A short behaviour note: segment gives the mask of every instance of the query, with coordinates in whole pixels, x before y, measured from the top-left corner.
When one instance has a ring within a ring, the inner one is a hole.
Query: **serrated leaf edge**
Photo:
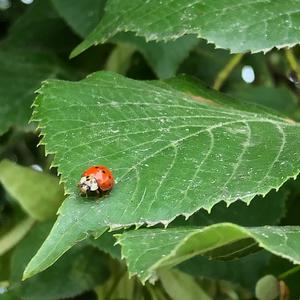
[[[233,223],[225,222],[223,223],[219,223],[207,226],[200,229],[195,228],[195,231],[191,232],[185,237],[173,248],[169,254],[160,259],[147,270],[150,274],[142,278],[139,277],[143,285],[145,284],[147,280],[154,283],[157,277],[158,279],[157,272],[161,264],[171,258],[176,256],[177,251],[189,241],[193,236],[206,231],[213,228],[223,227],[224,226],[233,228],[238,230],[243,233],[257,242],[259,247],[263,248],[271,253],[284,258],[290,261],[295,264],[300,264],[300,260],[298,261],[293,259],[289,256],[281,253],[275,250],[271,250],[265,243],[255,236],[255,234],[251,233],[251,230],[247,230],[247,227],[240,226]],[[115,234],[114,236],[117,240],[117,244],[121,245],[121,258],[128,262],[127,258],[124,252],[124,244],[122,243],[123,235],[121,234]],[[134,276],[139,276],[138,272],[132,272],[131,273],[129,269],[129,276],[130,278]],[[260,226],[263,228],[272,228],[272,226]],[[199,251],[199,253],[193,253],[193,256],[201,255]],[[204,251],[206,252],[209,250],[207,249]]]

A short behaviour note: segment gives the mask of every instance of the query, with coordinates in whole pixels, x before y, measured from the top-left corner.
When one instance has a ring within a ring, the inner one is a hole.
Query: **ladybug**
[[[112,190],[113,187],[115,182],[114,178],[110,169],[102,165],[97,165],[99,166],[93,166],[89,168],[83,173],[79,183],[78,186],[80,190],[80,193],[85,195],[90,194],[98,194],[102,195]]]

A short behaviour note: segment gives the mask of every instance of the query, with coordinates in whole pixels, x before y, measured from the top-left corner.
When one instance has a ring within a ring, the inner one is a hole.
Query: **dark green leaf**
[[[159,78],[163,79],[175,76],[177,70],[179,66],[182,62],[188,55],[191,49],[197,45],[198,41],[196,37],[191,35],[188,35],[180,38],[175,41],[165,42],[146,42],[144,38],[138,37],[129,33],[124,34],[119,34],[111,40],[124,43],[129,43],[135,45],[138,50],[142,53],[149,64],[157,76]]]
[[[19,127],[26,126],[32,112],[31,105],[34,99],[34,93],[44,79],[58,75],[61,70],[58,61],[53,55],[44,53],[32,52],[28,52],[12,48],[0,49],[0,103],[1,107],[0,114],[0,134],[4,133],[10,126],[14,126]]]
[[[252,52],[262,51],[266,52],[275,46],[279,48],[294,45],[299,42],[298,33],[299,11],[300,5],[297,0],[276,1],[263,0],[258,2],[254,0],[241,1],[237,0],[227,1],[217,1],[212,4],[210,0],[199,0],[195,1],[183,0],[179,1],[137,0],[126,1],[122,0],[109,0],[106,6],[106,12],[102,20],[88,37],[72,52],[72,56],[76,56],[90,46],[104,42],[120,31],[132,31],[148,40],[164,41],[173,40],[185,34],[195,34],[212,42],[218,47],[228,48],[233,52],[254,51]]]
[[[252,102],[269,107],[282,113],[292,116],[297,108],[297,99],[296,95],[291,92],[290,90],[283,86],[278,88],[261,86],[256,87],[250,86],[249,87],[230,92],[231,95],[237,98]]]
[[[90,244],[97,247],[99,249],[109,254],[114,258],[119,259],[121,259],[121,249],[119,245],[115,245],[117,241],[112,232],[105,232],[105,233],[100,236],[100,237],[96,239],[90,238],[89,241]]]
[[[0,135],[4,133],[10,126],[21,127],[26,127],[32,111],[30,107],[34,99],[34,93],[44,79],[56,77],[64,77],[71,78],[70,74],[53,52],[54,51],[61,53],[74,45],[74,40],[67,27],[52,7],[50,1],[46,0],[35,1],[15,23],[10,28],[7,38],[2,42],[0,52],[0,104],[1,108],[0,113]]]
[[[75,1],[71,0],[52,0],[55,7],[59,13],[66,21],[74,31],[83,37],[90,33],[98,23],[103,13],[106,0],[77,0]]]

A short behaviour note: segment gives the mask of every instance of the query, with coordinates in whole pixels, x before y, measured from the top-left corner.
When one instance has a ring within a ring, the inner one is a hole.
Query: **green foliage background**
[[[34,0],[30,6],[15,0],[0,9],[0,299],[152,299],[156,300],[185,299],[299,299],[300,259],[299,181],[300,161],[299,88],[300,84],[299,47],[300,2],[296,0],[248,0],[242,1],[180,0]],[[112,170],[116,180],[116,187],[104,198],[81,197],[76,185],[83,171],[90,165],[104,164]],[[245,66],[251,66],[255,75],[254,83],[246,83],[241,76]]]

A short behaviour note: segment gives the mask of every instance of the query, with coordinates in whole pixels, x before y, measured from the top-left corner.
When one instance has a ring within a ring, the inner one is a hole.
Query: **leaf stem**
[[[278,276],[278,279],[282,280],[290,276],[299,271],[300,271],[300,265],[296,266],[290,269],[289,270],[282,273]]]
[[[285,55],[290,66],[292,70],[293,71],[295,72],[298,82],[300,81],[300,67],[294,54],[293,49],[289,48],[291,49],[285,49]]]
[[[244,55],[244,53],[237,53],[239,54],[235,54],[228,62],[222,70],[218,73],[214,83],[213,85],[213,89],[218,90],[220,90],[223,85],[225,81],[229,76],[233,70],[239,63],[243,57]]]

